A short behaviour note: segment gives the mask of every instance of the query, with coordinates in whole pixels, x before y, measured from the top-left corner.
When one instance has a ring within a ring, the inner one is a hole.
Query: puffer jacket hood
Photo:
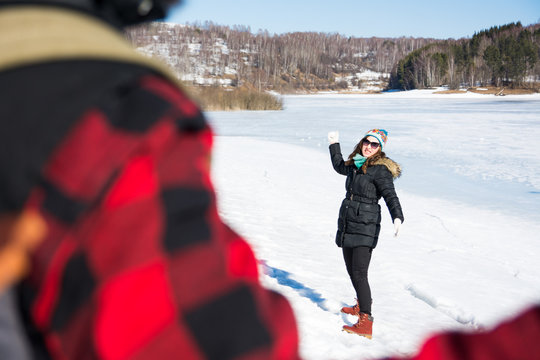
[[[382,156],[374,162],[370,164],[370,166],[377,165],[384,165],[389,170],[393,177],[395,179],[400,177],[402,172],[402,169],[400,165],[391,159],[385,156]]]

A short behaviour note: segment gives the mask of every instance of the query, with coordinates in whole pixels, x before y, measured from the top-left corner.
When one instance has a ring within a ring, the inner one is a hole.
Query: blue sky
[[[208,20],[221,25],[240,25],[249,26],[254,34],[260,29],[277,34],[298,31],[311,31],[329,33],[339,33],[346,36],[365,37],[398,37],[405,36],[441,38],[439,39],[470,37],[476,32],[494,26],[520,21],[525,25],[540,22],[540,0],[449,0],[445,1],[431,0],[335,0],[331,1],[313,0],[184,0],[182,4],[176,7],[166,21],[182,23],[204,22]]]

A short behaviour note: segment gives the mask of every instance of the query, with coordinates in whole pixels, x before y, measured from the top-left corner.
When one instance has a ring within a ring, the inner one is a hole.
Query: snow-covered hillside
[[[504,97],[473,95],[433,95],[428,91],[377,95],[285,96],[286,110],[281,112],[208,113],[217,135],[212,166],[221,215],[253,245],[260,260],[264,283],[287,296],[295,311],[300,331],[302,356],[306,359],[362,359],[414,353],[428,335],[450,329],[468,331],[491,327],[497,322],[513,316],[531,304],[540,302],[540,267],[536,264],[539,256],[540,210],[540,153],[537,140],[540,133],[540,96]],[[341,325],[354,323],[354,318],[339,313],[340,306],[353,303],[354,295],[339,249],[334,244],[338,207],[344,194],[344,177],[334,172],[330,164],[326,139],[327,130],[340,130],[343,153],[348,153],[366,130],[380,126],[390,131],[386,154],[404,166],[404,175],[395,182],[405,215],[401,236],[394,238],[388,212],[384,206],[380,242],[373,254],[370,275],[373,296],[374,338],[370,340],[342,332]]]
[[[220,67],[220,56],[230,53],[226,42],[220,38],[216,39],[214,43],[210,45],[205,44],[204,49],[210,51],[210,56],[204,59],[200,56],[203,45],[199,38],[185,39],[182,41],[165,41],[174,37],[175,29],[183,25],[165,23],[160,25],[162,28],[160,35],[154,35],[151,42],[145,45],[135,48],[140,52],[151,57],[155,56],[168,64],[170,68],[175,69],[179,79],[183,81],[190,82],[197,85],[219,85],[224,86],[233,84],[233,79],[238,73],[236,65]]]
[[[156,56],[169,64],[182,80],[198,85],[233,85],[251,84],[259,89],[281,91],[297,91],[348,90],[358,92],[380,91],[386,87],[390,73],[395,61],[411,51],[434,40],[426,39],[384,39],[374,38],[366,39],[345,37],[338,34],[300,33],[273,35],[263,32],[252,34],[247,28],[232,28],[209,24],[202,26],[161,23],[152,23],[148,25],[131,29],[126,33],[139,51],[150,56]]]

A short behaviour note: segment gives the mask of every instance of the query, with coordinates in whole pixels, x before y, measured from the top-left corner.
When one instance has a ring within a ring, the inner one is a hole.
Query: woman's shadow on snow
[[[318,292],[291,278],[291,273],[268,265],[263,259],[260,263],[262,264],[264,273],[272,278],[276,279],[279,284],[285,286],[289,287],[293,289],[298,292],[300,296],[307,298],[317,305],[320,308],[325,311],[328,311],[328,308],[324,304],[326,300]]]
[[[334,312],[325,305],[326,299],[321,296],[318,292],[291,278],[291,273],[268,265],[265,260],[260,261],[264,273],[272,278],[276,279],[279,284],[285,286],[289,287],[296,291],[299,295],[308,299],[318,306],[321,310]],[[353,324],[346,314],[339,312],[344,322],[349,325]]]

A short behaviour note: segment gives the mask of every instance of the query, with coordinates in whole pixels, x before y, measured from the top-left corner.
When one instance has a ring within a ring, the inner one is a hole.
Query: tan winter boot
[[[366,338],[371,339],[372,337],[372,333],[373,317],[365,313],[360,313],[358,322],[352,326],[344,325],[342,329],[350,333],[355,334],[366,337]]]
[[[356,304],[353,306],[349,307],[345,307],[341,308],[341,312],[346,314],[351,315],[357,316],[360,314],[360,310],[358,300],[356,300]]]

